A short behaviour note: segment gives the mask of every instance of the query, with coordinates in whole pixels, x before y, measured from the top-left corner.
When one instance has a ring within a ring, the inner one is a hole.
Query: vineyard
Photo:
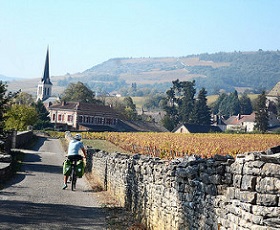
[[[217,154],[234,156],[237,154],[252,151],[264,151],[272,147],[280,145],[280,135],[248,134],[188,134],[160,133],[109,133],[106,139],[118,146],[126,150],[136,153],[146,154],[163,158],[171,159],[177,157],[182,157],[185,155],[191,155],[195,154],[207,158],[211,157]]]
[[[186,155],[198,155],[205,158],[209,158],[217,154],[222,155],[231,155],[235,158],[236,154],[255,151],[264,151],[272,147],[280,145],[280,134],[223,134],[219,133],[199,134],[186,134],[164,133],[144,133],[136,132],[138,133],[112,132],[97,133],[91,132],[83,132],[81,136],[85,139],[99,139],[106,140],[127,151],[134,153],[138,153],[168,159],[172,159],[178,157],[182,157]],[[65,133],[57,133],[56,137],[63,137]]]

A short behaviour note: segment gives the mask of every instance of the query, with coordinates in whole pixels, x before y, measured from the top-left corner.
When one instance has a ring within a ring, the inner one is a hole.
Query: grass
[[[84,139],[82,140],[85,146],[89,146],[94,149],[99,149],[110,153],[115,152],[125,153],[129,153],[130,152],[126,151],[119,147],[105,140],[94,140]]]

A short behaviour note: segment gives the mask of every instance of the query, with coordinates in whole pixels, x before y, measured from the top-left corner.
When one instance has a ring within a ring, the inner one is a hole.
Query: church
[[[52,84],[50,79],[49,68],[49,49],[48,47],[46,57],[44,70],[43,75],[40,82],[39,83],[37,89],[37,101],[40,100],[43,102],[47,100],[47,99],[51,97],[52,93]]]
[[[42,101],[49,112],[50,121],[54,126],[55,129],[62,130],[74,130],[79,131],[83,130],[100,131],[116,131],[116,128],[119,122],[119,114],[112,108],[108,106],[91,104],[92,103],[72,102],[60,101],[59,98],[52,96],[52,87],[53,85],[50,78],[49,63],[49,47],[47,51],[43,75],[38,84],[37,91],[37,101],[40,100]]]

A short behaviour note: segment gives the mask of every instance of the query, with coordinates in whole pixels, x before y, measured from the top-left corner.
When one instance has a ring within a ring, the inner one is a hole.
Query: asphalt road
[[[7,184],[3,190],[0,190],[0,229],[63,229],[106,229],[106,224],[105,220],[106,214],[99,197],[98,192],[93,191],[90,186],[84,178],[78,179],[76,191],[71,191],[70,184],[66,190],[62,190],[63,180],[62,169],[62,165],[65,155],[59,140],[43,137],[39,137],[37,144],[30,150],[21,150],[25,152],[25,159],[21,171]]]

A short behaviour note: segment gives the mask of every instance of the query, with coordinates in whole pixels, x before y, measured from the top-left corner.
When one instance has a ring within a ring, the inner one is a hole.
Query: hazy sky
[[[125,0],[0,0],[0,74],[12,77],[34,78],[42,76],[47,47],[50,49],[50,71],[52,76],[63,75],[67,73],[82,72],[111,58],[120,57],[142,57],[185,56],[191,54],[239,51],[276,50],[280,48],[280,0],[274,0]]]

